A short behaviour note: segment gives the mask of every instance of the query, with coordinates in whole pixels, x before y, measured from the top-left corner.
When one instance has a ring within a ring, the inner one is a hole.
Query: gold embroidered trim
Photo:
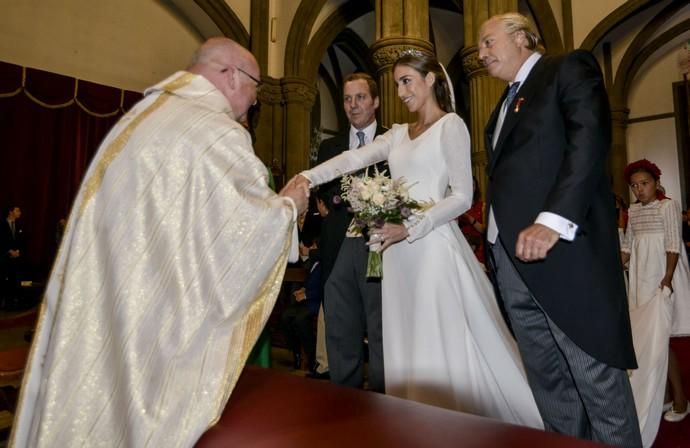
[[[230,340],[231,345],[228,350],[233,351],[233,343],[237,342],[236,337],[242,337],[239,361],[240,365],[244,365],[260,334],[271,312],[281,286],[290,250],[292,227],[296,223],[292,222],[288,227],[288,231],[283,249],[274,266],[273,270],[257,293],[257,297],[245,316],[242,322],[237,324]],[[218,413],[210,423],[207,429],[216,424],[220,418],[224,408],[236,384],[243,369],[235,365],[227,364],[224,376],[225,391],[218,399],[217,405]],[[232,360],[233,356],[228,354],[227,360]]]
[[[107,169],[112,162],[119,154],[128,142],[135,129],[150,115],[161,107],[170,97],[166,95],[161,95],[157,100],[133,119],[118,136],[114,138],[99,160],[90,178],[85,181],[84,186],[84,194],[79,208],[78,217],[81,217],[86,207],[101,185]],[[164,92],[172,92],[186,85],[192,81],[194,75],[189,72],[164,86]]]

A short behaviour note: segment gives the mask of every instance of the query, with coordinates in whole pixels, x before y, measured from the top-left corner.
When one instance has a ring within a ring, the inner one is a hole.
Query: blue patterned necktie
[[[515,82],[510,85],[504,101],[501,106],[500,112],[498,116],[492,139],[492,150],[497,143],[505,118],[506,118],[508,109],[514,100],[521,82]]]
[[[359,148],[365,145],[365,139],[364,141],[365,135],[366,134],[362,131],[357,131],[356,134],[358,138],[359,142],[357,148]]]
[[[506,98],[505,103],[506,108],[508,108],[512,103],[517,93],[518,89],[520,85],[520,82],[514,82],[509,88]]]

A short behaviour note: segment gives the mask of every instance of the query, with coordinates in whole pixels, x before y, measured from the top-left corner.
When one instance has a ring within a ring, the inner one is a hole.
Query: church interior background
[[[37,278],[46,278],[55,250],[55,224],[67,215],[90,158],[110,126],[151,86],[175,71],[185,69],[194,50],[208,37],[226,35],[252,50],[261,68],[260,112],[255,119],[255,152],[271,171],[278,187],[314,162],[319,142],[347,127],[339,89],[345,76],[354,71],[367,71],[379,81],[381,101],[378,118],[384,125],[414,120],[399,101],[391,74],[392,64],[401,52],[411,48],[435,53],[447,69],[454,85],[458,114],[466,121],[471,132],[473,170],[483,191],[486,156],[482,129],[506,84],[489,77],[477,58],[476,40],[480,24],[494,14],[518,10],[536,24],[546,54],[557,54],[579,48],[592,51],[602,66],[612,111],[613,139],[608,170],[614,191],[630,201],[630,193],[621,173],[628,162],[646,157],[660,166],[666,194],[687,209],[690,201],[690,6],[687,0],[156,0],[65,0],[49,2],[42,0],[0,0],[0,164],[4,168],[0,204],[19,204],[24,212],[24,227],[31,236],[26,253]],[[51,122],[33,122],[18,113],[23,112],[51,116]],[[68,118],[79,123],[77,131],[52,124]],[[49,142],[41,134],[51,125],[59,135]]]
[[[690,184],[687,127],[688,84],[682,78],[687,68],[687,44],[690,37],[690,6],[683,0],[293,0],[164,0],[148,2],[125,0],[113,4],[105,1],[69,0],[57,2],[0,0],[4,12],[0,18],[0,62],[25,71],[23,80],[0,87],[0,100],[25,93],[49,108],[56,105],[31,93],[27,73],[38,70],[122,90],[122,98],[142,93],[147,86],[186,66],[194,49],[209,36],[226,35],[248,47],[259,61],[265,86],[260,95],[261,110],[256,125],[256,154],[271,168],[278,185],[313,162],[319,141],[337,132],[345,126],[339,91],[342,78],[357,69],[372,73],[378,79],[382,93],[379,119],[385,125],[412,120],[397,97],[390,66],[400,52],[409,47],[436,53],[454,81],[458,111],[471,129],[474,172],[483,188],[486,157],[482,135],[484,123],[506,84],[490,78],[477,59],[476,37],[480,23],[493,14],[515,9],[533,19],[547,54],[558,54],[578,47],[593,51],[602,66],[610,97],[614,133],[610,162],[611,181],[615,192],[629,199],[629,192],[620,174],[627,161],[646,157],[660,165],[667,194],[687,207]],[[24,204],[26,225],[34,236],[33,251],[38,253],[52,242],[55,222],[66,215],[87,160],[80,160],[69,177],[29,188],[20,180],[36,166],[36,148],[23,152],[21,147],[6,147],[0,156],[4,166],[13,166],[6,188],[0,189],[0,201]],[[59,182],[76,184],[49,208],[40,206]],[[58,145],[47,149],[50,158],[60,157],[65,149]],[[36,255],[35,262],[47,270],[48,258]],[[5,136],[19,131],[7,124],[0,129]]]
[[[483,188],[486,158],[482,134],[484,123],[505,85],[489,77],[478,62],[475,44],[479,23],[494,14],[515,9],[533,19],[547,53],[555,54],[581,47],[593,51],[604,69],[613,115],[614,137],[610,160],[610,173],[615,192],[627,198],[629,193],[620,174],[627,161],[647,157],[660,165],[667,194],[687,207],[690,170],[687,131],[687,84],[683,80],[681,59],[688,58],[682,47],[690,38],[690,6],[683,0],[351,0],[164,0],[149,2],[123,0],[116,5],[103,1],[69,0],[54,2],[1,0],[4,12],[0,20],[0,62],[74,78],[138,94],[170,73],[185,67],[193,50],[209,36],[226,35],[249,47],[259,61],[265,86],[260,95],[261,111],[256,124],[256,154],[271,168],[278,184],[311,164],[319,141],[344,127],[339,88],[342,78],[356,69],[374,73],[381,86],[380,120],[385,125],[412,120],[397,98],[390,71],[392,61],[405,47],[435,52],[446,66],[454,83],[459,114],[466,120],[473,136],[473,168]],[[14,167],[7,188],[0,189],[0,201],[24,203],[27,226],[56,222],[68,213],[71,200],[89,160],[81,160],[68,180],[54,179],[53,184],[64,181],[76,184],[47,210],[37,205],[50,195],[50,183],[36,189],[23,186],[20,175],[35,166],[36,155],[11,146],[2,152],[2,163]],[[32,229],[36,253],[52,240],[53,226]],[[0,98],[31,92],[25,80],[19,85],[1,86]],[[51,157],[60,156],[64,148],[50,147]],[[1,127],[3,134],[17,132],[15,128]],[[34,260],[46,270],[47,258]]]

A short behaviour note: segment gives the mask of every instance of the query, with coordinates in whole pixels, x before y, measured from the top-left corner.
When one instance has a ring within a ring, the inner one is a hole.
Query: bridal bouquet
[[[409,188],[403,178],[391,179],[385,175],[385,171],[381,172],[375,170],[374,176],[369,176],[368,170],[363,177],[358,177],[346,175],[342,179],[342,198],[348,201],[355,216],[353,223],[355,227],[361,231],[366,228],[377,227],[382,227],[386,222],[400,224],[412,215],[415,210],[422,209],[423,204],[409,197]],[[381,242],[370,245],[367,269],[367,276],[381,278],[382,272]]]

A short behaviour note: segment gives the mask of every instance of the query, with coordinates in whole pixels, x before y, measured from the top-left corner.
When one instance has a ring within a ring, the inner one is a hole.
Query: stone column
[[[612,100],[611,105],[612,131],[612,144],[609,157],[610,171],[612,178],[612,188],[614,192],[622,197],[627,201],[629,197],[628,186],[623,176],[623,172],[627,164],[627,152],[626,135],[628,119],[630,110],[626,106]]]
[[[316,99],[317,91],[316,87],[303,79],[286,77],[281,79],[281,87],[284,100],[285,126],[282,134],[284,138],[283,171],[285,175],[283,180],[288,180],[293,176],[303,170],[309,168],[309,152],[305,149],[310,147],[311,132],[309,128],[311,121],[310,117],[311,111]]]
[[[463,67],[469,82],[470,128],[473,172],[479,183],[483,197],[486,193],[486,168],[488,160],[488,155],[484,137],[484,129],[491,113],[495,107],[507,84],[503,81],[490,77],[478,57],[477,39],[480,27],[483,22],[493,15],[517,10],[517,0],[463,0],[464,16],[465,46],[462,51]]]
[[[285,158],[283,149],[284,131],[283,98],[280,80],[270,77],[262,76],[263,85],[258,97],[261,107],[257,123],[255,123],[255,138],[254,147],[255,153],[272,171],[277,186],[283,185],[285,180]]]
[[[377,67],[377,73],[380,95],[380,113],[381,121],[384,126],[389,126],[395,123],[404,123],[416,120],[401,102],[397,94],[397,87],[393,78],[392,65],[404,50],[413,49],[433,54],[433,47],[429,40],[429,0],[376,0],[375,6],[376,26],[376,42],[371,46],[372,57]]]

